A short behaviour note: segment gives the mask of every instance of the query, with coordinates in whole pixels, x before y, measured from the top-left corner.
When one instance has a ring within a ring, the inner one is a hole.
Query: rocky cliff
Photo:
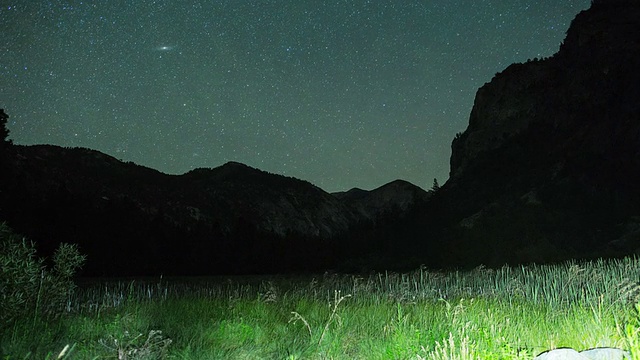
[[[569,257],[585,257],[629,254],[640,247],[640,101],[640,4],[636,1],[598,1],[574,19],[557,54],[547,59],[538,59],[510,66],[478,90],[470,116],[468,128],[454,139],[452,145],[450,180],[443,188],[436,201],[444,213],[430,216],[447,219],[445,242],[440,250],[459,253],[451,256],[461,262],[467,261],[490,263],[533,261],[551,261]]]
[[[635,122],[638,111],[638,75],[637,64],[640,51],[639,36],[638,3],[633,1],[604,1],[594,4],[592,8],[577,15],[570,27],[559,52],[550,58],[512,65],[478,90],[471,113],[468,129],[453,140],[451,162],[451,176],[457,177],[468,164],[480,154],[498,148],[523,131],[550,130],[571,134],[580,126],[589,128],[589,134],[573,134],[582,138],[574,141],[587,140],[593,151],[603,152],[612,147],[612,140],[620,135],[620,128],[630,121]],[[635,133],[631,133],[625,141],[633,143]],[[566,146],[576,146],[572,143]]]

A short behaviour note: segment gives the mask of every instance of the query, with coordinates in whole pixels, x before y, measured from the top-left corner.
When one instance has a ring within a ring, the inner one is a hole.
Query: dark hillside
[[[264,273],[325,270],[331,268],[354,270],[415,267],[424,264],[431,267],[501,266],[505,263],[547,262],[571,259],[640,254],[640,20],[640,2],[598,1],[575,17],[556,55],[509,66],[478,90],[466,130],[453,139],[450,178],[445,185],[427,192],[400,179],[370,191],[358,189],[330,194],[308,182],[264,172],[233,161],[214,169],[197,169],[182,175],[168,175],[88,149],[68,149],[50,145],[18,146],[7,143],[6,115],[0,117],[0,220],[36,241],[46,256],[61,241],[77,243],[88,258],[86,273],[96,275]]]
[[[370,252],[382,212],[361,213],[351,201],[336,197],[305,181],[268,173],[234,162],[212,169],[197,169],[182,175],[168,175],[131,163],[125,163],[97,151],[78,148],[70,149],[47,145],[11,146],[3,155],[0,200],[0,217],[21,233],[36,241],[43,254],[50,254],[60,241],[78,243],[89,258],[86,267],[86,274],[191,274],[258,273],[320,270],[339,265],[346,257]],[[412,194],[422,198],[418,187],[410,194],[387,192],[386,198],[376,200],[379,209],[390,208],[397,217],[413,208]],[[407,183],[402,188],[413,186]]]
[[[450,263],[472,265],[481,263],[499,265],[505,262],[552,261],[576,257],[616,256],[635,252],[640,246],[640,179],[640,3],[628,1],[618,1],[613,3],[598,2],[575,18],[558,53],[551,58],[512,65],[478,90],[467,130],[456,137],[452,143],[451,178],[438,195],[438,209],[433,208],[425,223],[438,211],[444,212],[436,217],[445,220],[439,251],[452,255],[443,257]]]

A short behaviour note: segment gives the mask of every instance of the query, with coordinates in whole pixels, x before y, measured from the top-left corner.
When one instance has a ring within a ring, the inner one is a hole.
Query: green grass
[[[70,348],[59,358],[72,359],[454,359],[530,359],[544,350],[559,347],[572,347],[578,350],[601,346],[611,346],[631,350],[635,359],[640,359],[638,310],[634,306],[639,300],[640,261],[635,259],[572,263],[550,266],[506,267],[496,270],[480,268],[469,272],[432,272],[422,269],[406,274],[385,273],[362,276],[329,274],[300,277],[173,279],[145,279],[82,284],[67,304],[68,313],[59,320],[46,323],[35,319],[22,319],[0,338],[1,359],[56,359],[67,344]]]

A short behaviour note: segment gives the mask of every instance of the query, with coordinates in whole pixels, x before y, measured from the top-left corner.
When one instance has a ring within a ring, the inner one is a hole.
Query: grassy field
[[[625,259],[544,266],[506,267],[496,270],[481,268],[466,272],[434,272],[421,269],[406,274],[384,273],[365,276],[332,274],[298,277],[258,277],[236,278],[143,279],[81,283],[66,305],[65,314],[60,320],[49,322],[25,318],[1,336],[2,359],[385,359],[530,359],[544,350],[559,347],[572,347],[578,350],[603,346],[611,346],[631,350],[635,359],[640,359],[638,311],[635,306],[639,300],[640,260]]]

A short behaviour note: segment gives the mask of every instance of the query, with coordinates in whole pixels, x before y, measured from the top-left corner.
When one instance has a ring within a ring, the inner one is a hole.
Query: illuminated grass
[[[406,274],[376,274],[364,277],[360,276],[327,274],[311,277],[288,278],[182,279],[157,279],[83,285],[69,304],[70,314],[55,324],[40,324],[35,330],[30,322],[17,325],[8,337],[3,335],[0,350],[13,358],[53,358],[67,343],[74,347],[64,358],[117,358],[123,354],[128,358],[215,359],[530,359],[542,351],[557,347],[572,347],[579,350],[600,346],[621,347],[637,353],[639,347],[637,312],[633,305],[637,302],[640,261],[633,259],[580,263],[569,263],[553,266],[536,266],[440,273],[422,269]]]

